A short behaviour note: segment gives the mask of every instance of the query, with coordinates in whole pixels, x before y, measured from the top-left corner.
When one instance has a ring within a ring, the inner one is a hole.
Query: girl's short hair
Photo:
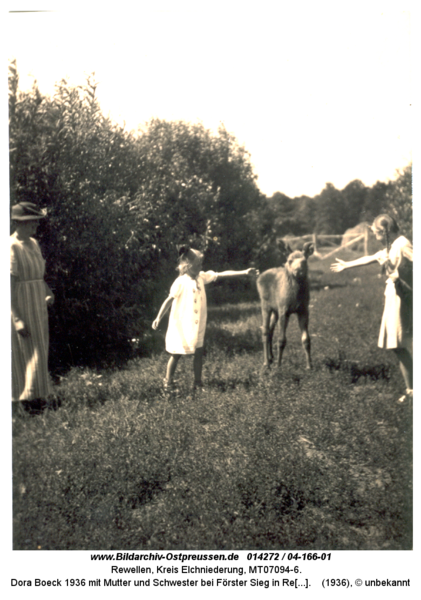
[[[176,268],[179,271],[180,275],[184,275],[195,261],[199,259],[203,259],[203,254],[199,251],[188,246],[179,246],[178,251],[179,255],[178,264]]]
[[[373,224],[372,229],[379,230],[384,232],[393,233],[397,233],[399,230],[399,226],[394,218],[387,214],[381,214],[375,218]]]

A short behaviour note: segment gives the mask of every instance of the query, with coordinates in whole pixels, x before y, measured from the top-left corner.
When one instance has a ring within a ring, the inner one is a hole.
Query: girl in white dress
[[[392,349],[397,356],[406,387],[406,393],[398,401],[403,402],[408,398],[412,398],[413,392],[413,336],[412,313],[412,278],[413,250],[411,242],[399,233],[399,228],[395,220],[387,214],[382,214],[375,218],[372,229],[377,239],[386,244],[386,248],[370,256],[365,256],[353,261],[345,261],[338,259],[331,267],[331,271],[338,272],[350,268],[377,262],[385,267],[388,278],[386,283],[384,308],[378,342],[378,346],[385,349]]]
[[[166,377],[164,381],[164,388],[170,391],[173,385],[173,377],[181,355],[194,355],[193,367],[194,371],[194,388],[202,388],[202,374],[203,348],[207,317],[207,306],[205,285],[220,279],[248,275],[256,276],[257,270],[252,268],[242,271],[226,271],[219,273],[212,271],[202,272],[203,254],[197,250],[193,249],[188,246],[182,246],[179,250],[179,263],[177,268],[180,274],[171,287],[169,295],[162,305],[156,318],[151,327],[156,330],[164,315],[171,309],[166,339],[166,350],[171,355],[167,366]]]

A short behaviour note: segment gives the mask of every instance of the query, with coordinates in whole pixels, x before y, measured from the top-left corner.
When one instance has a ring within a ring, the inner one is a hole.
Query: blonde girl
[[[411,242],[399,233],[399,228],[395,220],[387,214],[380,214],[374,221],[372,228],[377,240],[385,244],[385,248],[373,255],[362,257],[353,261],[344,261],[336,258],[337,262],[331,265],[331,271],[338,272],[350,268],[369,264],[375,262],[384,265],[387,276],[384,308],[378,342],[379,347],[393,350],[397,356],[406,387],[406,393],[398,399],[400,403],[413,396],[413,336],[412,313],[412,282],[413,248]]]
[[[181,246],[179,250],[179,260],[177,268],[179,272],[179,276],[171,287],[169,295],[162,305],[151,327],[156,330],[165,314],[171,309],[166,337],[166,351],[171,355],[167,367],[164,388],[169,392],[173,387],[173,377],[181,355],[194,355],[193,365],[194,373],[194,388],[203,388],[202,379],[203,348],[207,317],[207,306],[205,286],[219,279],[236,277],[244,275],[256,275],[257,271],[253,268],[242,271],[226,271],[219,273],[212,271],[202,272],[203,254],[197,250],[193,249],[188,246]]]

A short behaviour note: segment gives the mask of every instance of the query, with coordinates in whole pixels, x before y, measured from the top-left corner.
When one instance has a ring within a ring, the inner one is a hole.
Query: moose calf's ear
[[[305,243],[303,248],[303,252],[306,258],[307,258],[314,253],[314,245],[310,242],[306,242],[308,243]]]

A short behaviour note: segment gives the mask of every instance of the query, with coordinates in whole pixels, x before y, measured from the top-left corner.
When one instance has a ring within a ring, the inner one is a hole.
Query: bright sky
[[[222,3],[185,2],[138,2],[135,10],[123,2],[113,3],[115,11],[87,11],[88,4],[41,2],[9,2],[11,10],[58,9],[54,12],[10,13],[8,17],[8,57],[16,57],[22,90],[30,87],[35,77],[43,93],[53,93],[55,82],[67,76],[73,84],[82,84],[87,73],[95,72],[98,85],[98,97],[104,112],[133,130],[154,116],[167,119],[200,120],[208,127],[215,128],[221,120],[250,153],[261,190],[268,195],[280,191],[290,196],[317,195],[328,181],[340,189],[356,178],[368,185],[394,178],[396,170],[411,162],[411,22],[408,2],[401,0],[339,2],[324,0],[302,2],[226,0]]]

